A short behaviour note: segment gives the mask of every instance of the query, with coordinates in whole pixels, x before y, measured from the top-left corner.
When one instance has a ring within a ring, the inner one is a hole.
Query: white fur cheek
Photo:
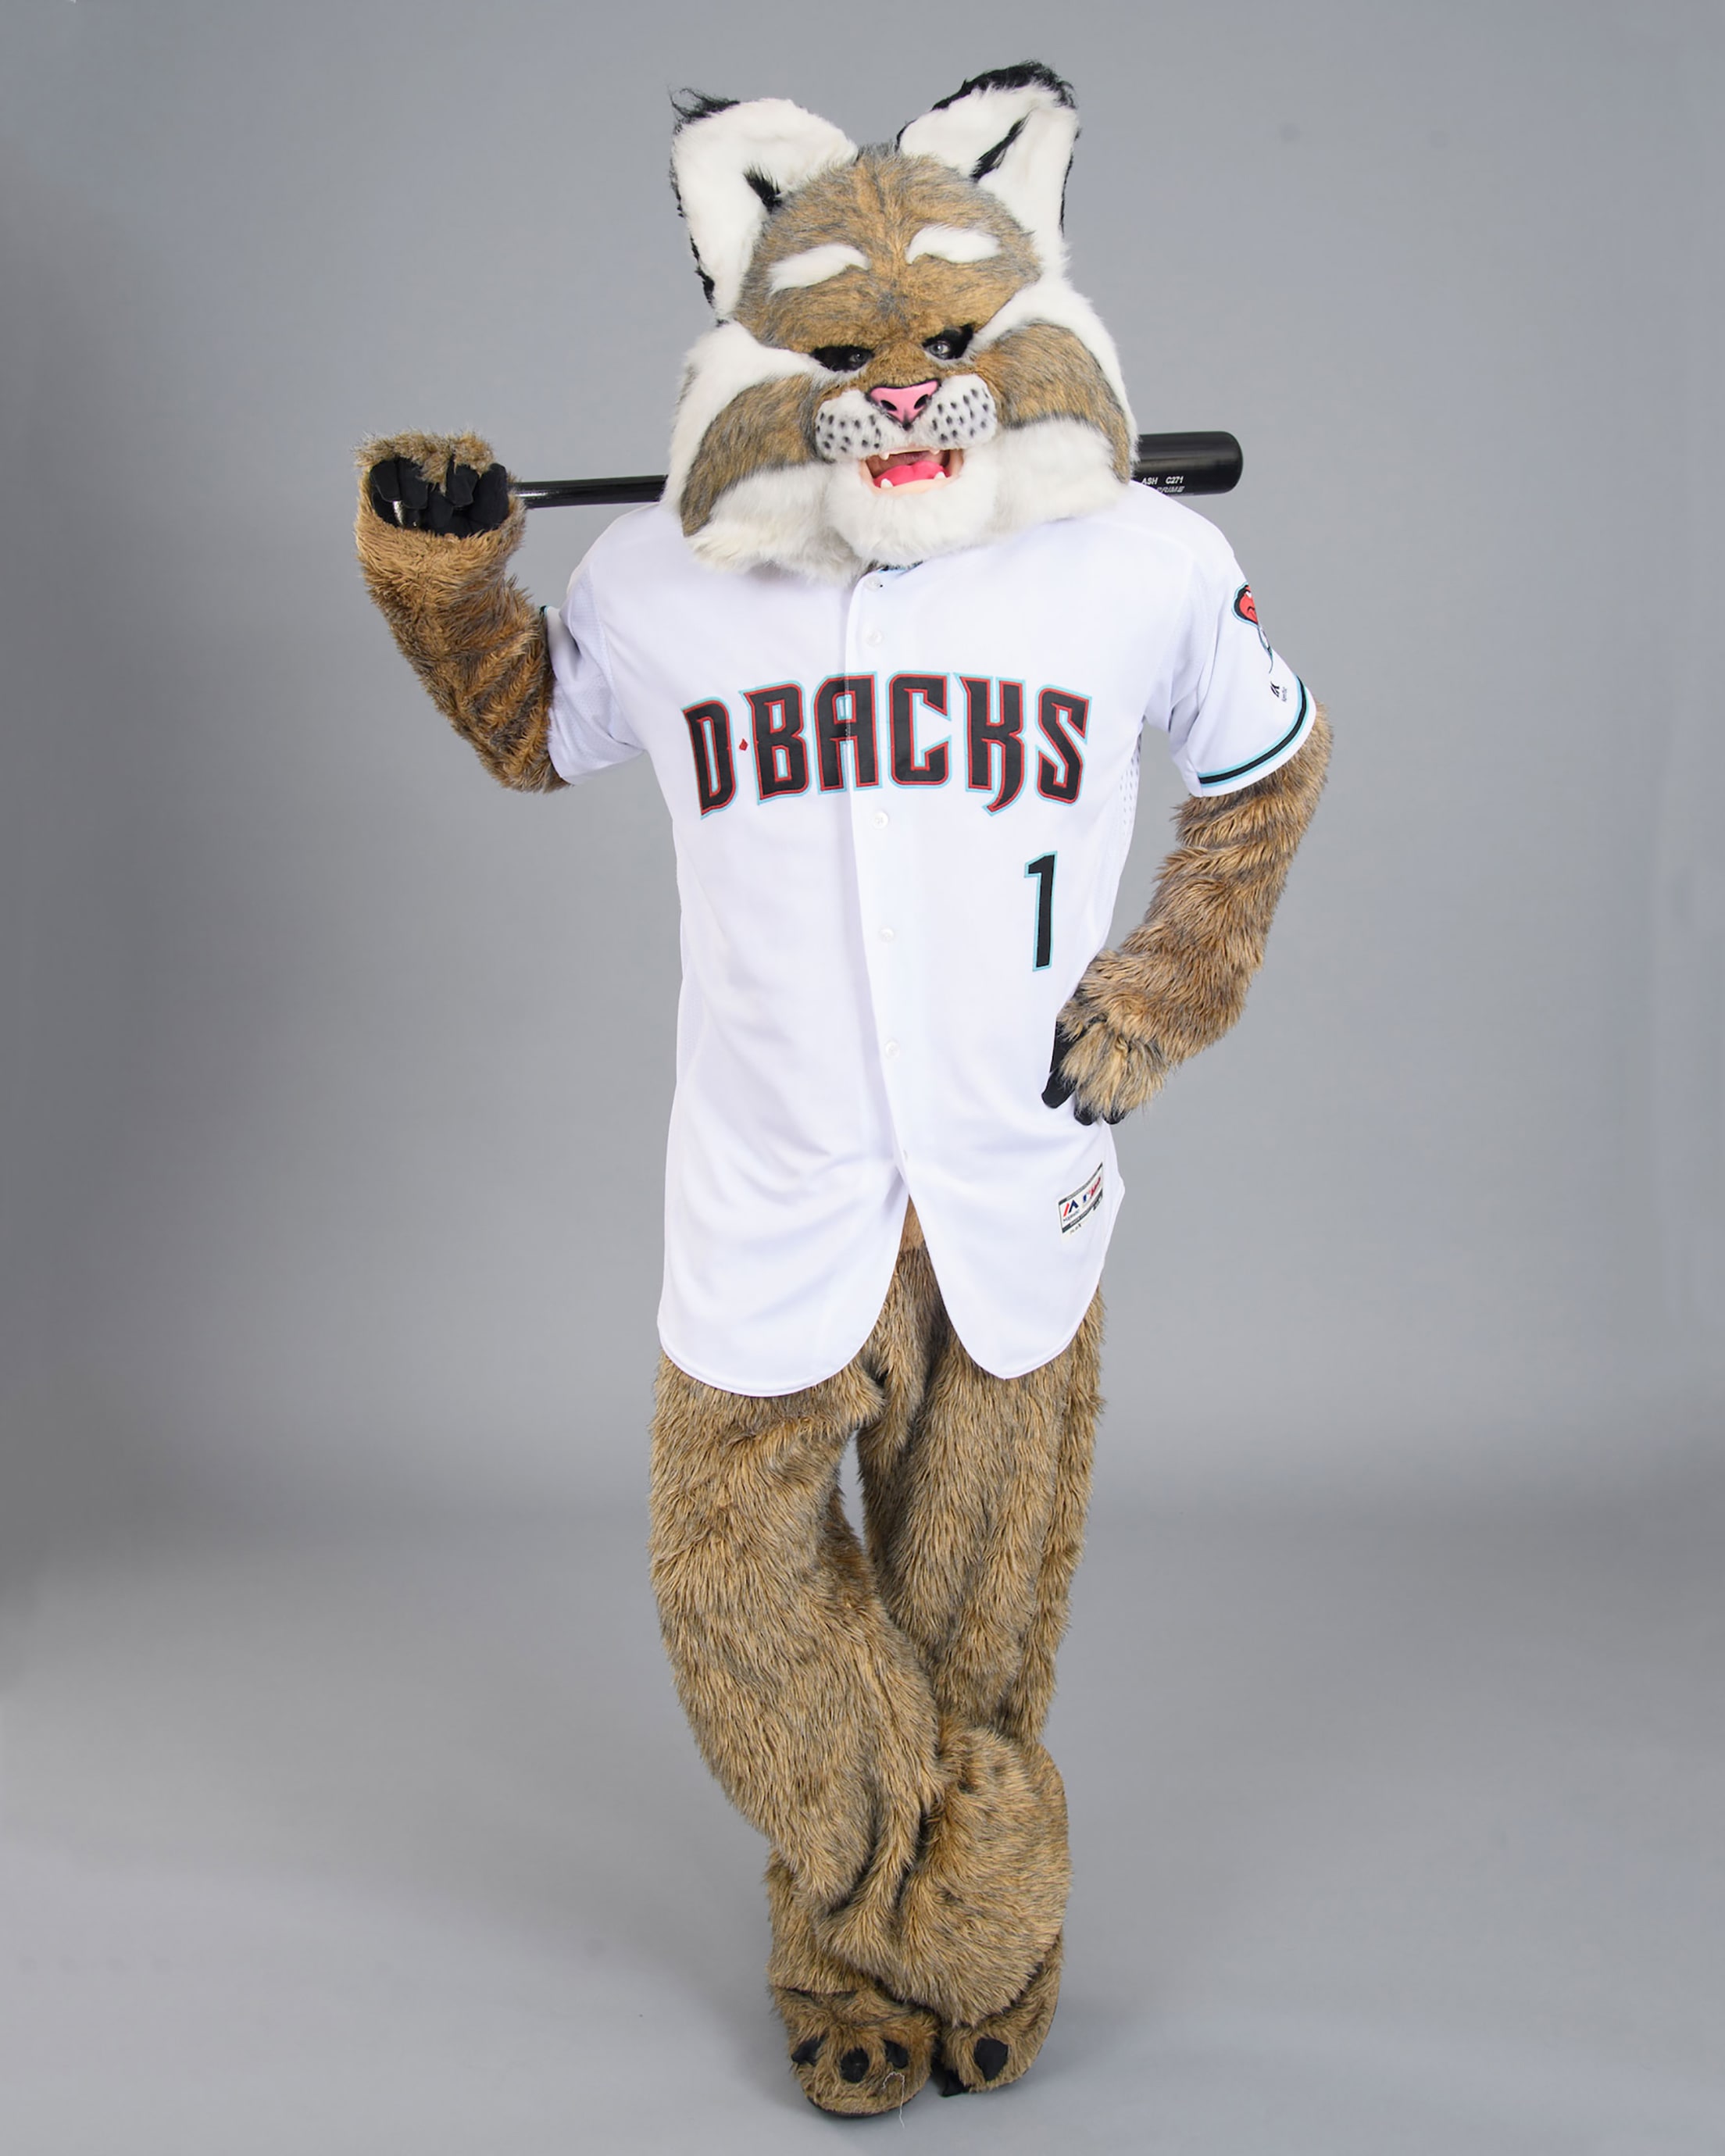
[[[989,543],[1036,525],[1111,507],[1121,498],[1125,485],[1115,476],[1109,444],[1086,422],[1056,418],[1006,430],[968,450],[959,475],[942,487],[906,495],[871,486],[855,460],[831,465],[816,463],[757,472],[725,491],[706,525],[689,542],[696,557],[713,569],[736,572],[773,567],[823,582],[848,583],[872,562],[901,566]]]
[[[737,395],[758,384],[793,377],[818,377],[822,371],[816,362],[800,353],[760,344],[742,325],[732,322],[721,326],[699,339],[685,358],[683,384],[673,428],[665,499],[673,508],[680,507],[683,486],[709,426]]]
[[[1092,425],[1074,418],[1051,418],[1004,431],[990,446],[1000,475],[993,536],[1004,536],[1038,523],[1089,513],[1112,506],[1122,497],[1125,484],[1116,475],[1111,445]]]
[[[867,564],[850,552],[835,531],[829,501],[834,479],[855,473],[855,468],[810,464],[758,471],[725,490],[707,521],[688,542],[696,557],[712,568],[735,572],[773,565],[825,582],[849,582]]]
[[[854,462],[875,454],[885,454],[890,446],[903,446],[906,438],[901,429],[891,429],[897,442],[889,444],[887,420],[859,389],[852,388],[824,401],[818,409],[815,420],[815,444],[818,454],[829,463]]]
[[[990,347],[1015,330],[1030,324],[1045,323],[1069,330],[1096,360],[1124,415],[1128,435],[1136,436],[1137,428],[1127,394],[1116,346],[1092,307],[1061,275],[1048,275],[1019,290],[978,333],[972,349],[980,351]]]
[[[981,377],[968,373],[948,377],[918,419],[911,439],[918,445],[931,445],[942,449],[962,446],[967,450],[991,439],[999,429],[998,410],[991,391]]]
[[[987,444],[968,454],[958,477],[926,492],[903,495],[870,485],[856,466],[835,468],[829,502],[830,521],[851,551],[863,561],[901,566],[979,544],[990,536],[997,506],[999,474]]]

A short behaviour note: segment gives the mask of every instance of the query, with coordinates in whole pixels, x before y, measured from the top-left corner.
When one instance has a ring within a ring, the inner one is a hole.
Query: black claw
[[[882,2045],[886,2056],[891,2066],[900,2071],[906,2070],[911,2064],[911,2054],[906,2047],[895,2040],[886,2039]]]
[[[480,475],[475,486],[470,513],[476,531],[496,529],[505,522],[509,513],[508,475],[501,462],[494,462]]]
[[[1076,1083],[1065,1075],[1062,1067],[1065,1054],[1074,1044],[1073,1037],[1057,1024],[1055,1027],[1049,1077],[1042,1096],[1045,1105],[1056,1110],[1070,1098],[1076,1090]],[[1081,1112],[1079,1120],[1086,1120]]]
[[[794,2065],[808,2066],[816,2059],[824,2044],[824,2035],[818,2034],[804,2040],[794,2048],[790,2056]]]
[[[861,2081],[869,2071],[870,2061],[867,2051],[860,2047],[853,2047],[841,2055],[838,2063],[840,2077],[850,2085]]]
[[[942,2061],[934,2066],[933,2074],[940,2095],[943,2097],[960,2096],[968,2092],[966,2084],[957,2071]]]
[[[368,473],[368,492],[372,508],[384,521],[408,529],[420,529],[431,490],[413,459],[393,457],[379,460]]]
[[[990,2036],[979,2039],[974,2045],[973,2056],[978,2070],[988,2082],[995,2080],[1006,2066],[1009,2055],[1008,2044],[998,2038]]]

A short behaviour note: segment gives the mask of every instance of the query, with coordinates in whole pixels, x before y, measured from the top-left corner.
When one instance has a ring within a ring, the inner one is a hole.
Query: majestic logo
[[[1060,1230],[1063,1235],[1073,1230],[1100,1205],[1104,1185],[1104,1167],[1100,1162],[1084,1185],[1057,1201]]]
[[[1273,660],[1274,655],[1270,642],[1259,619],[1255,599],[1249,584],[1242,584],[1235,596],[1234,610],[1238,616],[1252,625],[1266,654]]]
[[[891,676],[883,692],[874,675],[830,676],[809,697],[801,684],[788,682],[742,692],[748,715],[739,725],[726,700],[715,698],[685,707],[700,812],[704,816],[726,807],[737,793],[737,757],[752,752],[758,801],[809,792],[873,788],[886,777],[900,788],[946,785],[957,759],[965,771],[968,791],[990,794],[986,808],[991,815],[1010,806],[1024,786],[1030,752],[1034,752],[1034,791],[1045,798],[1070,805],[1080,797],[1090,700],[1060,687],[1043,687],[1034,699],[1035,733],[1027,745],[1025,685],[983,677],[959,677],[963,718],[948,675],[906,673]],[[942,724],[960,729],[944,737],[932,737]]]

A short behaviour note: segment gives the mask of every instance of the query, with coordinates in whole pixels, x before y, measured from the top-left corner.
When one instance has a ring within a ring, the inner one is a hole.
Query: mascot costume
[[[1078,121],[1066,85],[1033,64],[977,76],[884,146],[864,148],[790,101],[684,100],[672,155],[675,190],[716,321],[687,357],[662,501],[614,521],[578,570],[562,610],[539,609],[507,576],[526,507],[480,439],[405,434],[366,445],[357,536],[366,584],[432,698],[506,786],[548,793],[646,752],[675,836],[683,955],[651,1478],[651,1571],[675,1679],[699,1747],[732,1799],[770,1841],[771,1987],[802,2089],[829,2112],[884,2112],[935,2077],[948,2093],[1000,2090],[1032,2065],[1055,2009],[1070,1868],[1063,1784],[1041,1740],[1086,1504],[1098,1395],[1099,1278],[1121,1192],[1110,1128],[1236,1019],[1326,767],[1325,719],[1268,641],[1228,543],[1190,508],[1130,482],[1134,430],[1114,343],[1066,276],[1061,202]],[[1117,948],[1102,948],[1133,821],[1140,737],[1163,732],[1190,795],[1147,918]],[[860,1543],[839,1500],[840,1458],[855,1441],[866,1520]]]

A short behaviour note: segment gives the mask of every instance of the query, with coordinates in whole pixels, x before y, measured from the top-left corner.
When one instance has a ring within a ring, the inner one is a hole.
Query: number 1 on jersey
[[[1056,855],[1051,852],[1026,864],[1025,876],[1035,876],[1039,884],[1037,906],[1034,969],[1045,969],[1051,962],[1053,928],[1052,909]]]

